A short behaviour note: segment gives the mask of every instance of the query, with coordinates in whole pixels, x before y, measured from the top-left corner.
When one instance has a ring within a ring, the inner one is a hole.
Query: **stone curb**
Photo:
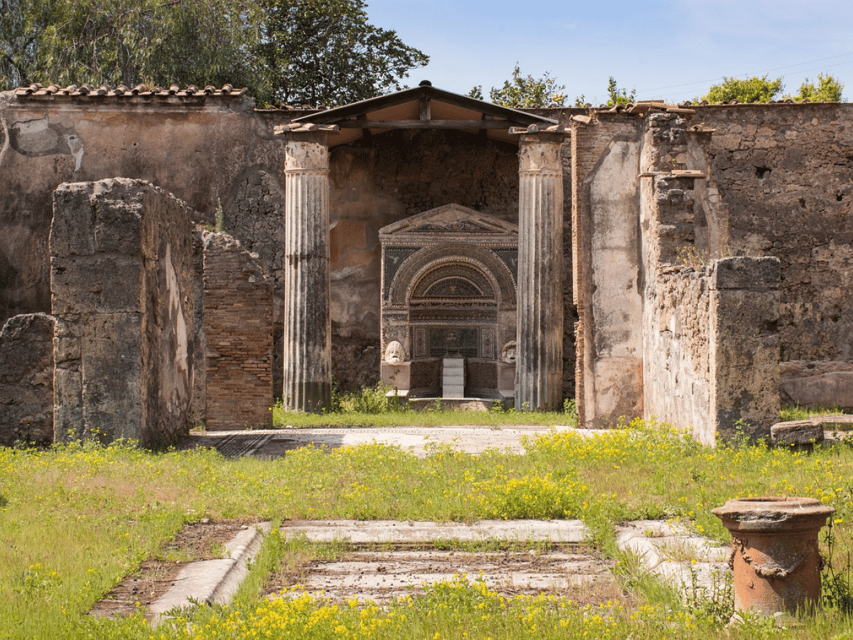
[[[540,541],[580,544],[587,539],[587,528],[581,520],[542,521],[538,520],[480,520],[469,525],[457,523],[443,523],[424,521],[373,521],[331,520],[321,521],[281,523],[280,532],[288,538],[303,535],[309,542],[326,542],[341,541],[359,544],[409,544],[430,543],[445,540],[467,541],[508,540],[519,542]]]
[[[645,570],[660,577],[666,584],[679,590],[685,598],[689,596],[692,588],[704,590],[706,594],[714,593],[716,578],[730,572],[727,562],[729,547],[712,546],[707,539],[691,533],[680,524],[661,521],[633,521],[617,527],[617,545],[623,551],[634,554],[642,564]],[[690,560],[672,558],[676,555],[685,558],[689,556]]]
[[[248,564],[259,552],[264,537],[271,529],[270,522],[261,522],[241,531],[237,535],[224,545],[229,557],[222,559],[194,562],[187,565],[181,570],[172,586],[167,592],[148,607],[146,617],[150,619],[153,627],[168,617],[167,613],[176,608],[192,607],[198,603],[213,604],[229,604],[248,573]]]

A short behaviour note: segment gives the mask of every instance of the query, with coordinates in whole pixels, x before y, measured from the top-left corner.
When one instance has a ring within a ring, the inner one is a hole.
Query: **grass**
[[[799,405],[789,405],[781,407],[780,412],[780,421],[786,421],[805,420],[813,416],[826,415],[836,415],[846,413],[837,406],[832,408],[816,407],[802,407]]]
[[[273,426],[278,427],[309,428],[314,427],[350,427],[439,426],[473,425],[498,428],[502,426],[519,425],[538,425],[547,426],[576,424],[571,418],[562,412],[525,412],[512,410],[502,411],[472,411],[439,409],[423,411],[399,410],[380,413],[352,412],[329,412],[318,414],[287,412],[279,405],[273,407]]]
[[[783,494],[815,497],[834,506],[832,563],[843,567],[853,545],[853,448],[842,445],[809,453],[755,446],[704,448],[676,431],[638,421],[594,438],[553,431],[533,439],[526,455],[494,450],[476,457],[437,445],[421,460],[395,447],[373,444],[331,450],[299,449],[280,459],[224,459],[213,451],[148,453],[127,445],[66,445],[43,451],[0,449],[0,638],[149,638],[150,630],[137,618],[126,621],[94,621],[84,614],[111,587],[150,556],[188,520],[256,517],[284,524],[287,520],[332,518],[466,521],[489,518],[582,518],[589,526],[595,546],[614,557],[613,525],[621,520],[676,518],[717,541],[728,541],[728,534],[709,510],[734,497]],[[461,637],[500,638],[549,637],[709,637],[721,634],[719,624],[698,610],[657,595],[644,596],[635,608],[616,603],[602,611],[585,610],[566,602],[510,599],[487,593],[481,584],[458,581],[438,586],[424,597],[383,610],[365,605],[337,610],[328,602],[296,597],[269,603],[249,591],[230,608],[204,608],[188,621],[198,637],[251,637],[247,621],[255,620],[257,630],[289,622],[293,637]],[[830,608],[781,635],[759,618],[729,632],[732,637],[853,637],[853,622],[837,608]],[[186,637],[187,624],[157,630],[155,637]],[[269,549],[264,572],[279,563],[284,553]],[[633,574],[631,585],[640,589],[644,578]]]
[[[274,426],[298,428],[321,427],[363,427],[475,425],[495,428],[510,425],[538,425],[543,426],[566,425],[577,426],[577,414],[574,400],[566,400],[562,411],[545,412],[518,411],[498,404],[488,411],[453,410],[442,406],[440,398],[425,410],[415,410],[404,401],[387,395],[392,388],[381,383],[356,392],[346,393],[333,392],[330,410],[317,414],[285,411],[280,400],[272,409]]]

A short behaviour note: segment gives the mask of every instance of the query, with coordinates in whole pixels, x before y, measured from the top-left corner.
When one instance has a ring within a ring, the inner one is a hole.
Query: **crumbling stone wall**
[[[646,417],[692,429],[695,439],[715,441],[713,428],[709,429],[710,396],[712,385],[709,362],[710,312],[710,266],[691,267],[682,265],[673,265],[662,268],[657,274],[655,286],[648,289],[645,302],[647,306],[644,339],[644,411]]]
[[[708,445],[731,438],[739,425],[750,437],[768,437],[770,427],[778,418],[778,355],[779,261],[774,258],[726,258],[709,261],[708,254],[717,251],[715,244],[721,236],[714,184],[708,186],[708,175],[695,167],[707,167],[701,146],[708,134],[701,126],[688,128],[689,113],[677,110],[665,113],[653,113],[647,116],[640,162],[640,224],[645,285],[643,291],[643,359],[644,415],[691,430],[696,439]]]
[[[779,305],[779,261],[774,258],[722,258],[695,268],[684,265],[663,266],[658,272],[655,285],[647,290],[644,342],[644,365],[645,416],[691,430],[694,438],[709,446],[733,438],[738,427],[754,438],[767,438],[771,425],[778,421],[779,337],[776,325]]]
[[[254,428],[271,426],[273,396],[272,356],[273,342],[273,284],[254,256],[244,249],[238,241],[225,233],[203,232],[204,332],[207,345],[206,388],[206,426],[209,430]]]
[[[739,425],[752,438],[768,438],[771,425],[779,420],[779,364],[780,338],[778,327],[780,300],[780,261],[774,257],[755,258],[735,257],[714,261],[710,279],[711,296],[710,348],[709,362],[713,384],[711,391],[710,413],[717,441],[732,439]],[[702,441],[711,442],[710,428]]]
[[[120,177],[92,183],[62,184],[54,193],[54,218],[50,234],[52,309],[56,322],[54,349],[54,439],[97,438],[108,441],[120,438],[138,440],[144,447],[172,443],[190,428],[194,339],[194,301],[191,226],[192,212],[179,200],[150,184]]]
[[[11,317],[0,330],[0,446],[11,446],[17,443],[45,445],[53,442],[53,347],[54,319],[46,314],[25,314]]]
[[[832,404],[837,396],[831,389],[843,387],[853,373],[853,251],[853,104],[806,104],[736,105],[698,107],[696,118],[715,131],[708,145],[711,172],[729,211],[728,255],[777,256],[781,262],[780,318],[781,360],[789,363],[785,368],[785,400],[807,404]],[[824,368],[822,387],[827,393],[820,395],[812,380],[817,362]]]

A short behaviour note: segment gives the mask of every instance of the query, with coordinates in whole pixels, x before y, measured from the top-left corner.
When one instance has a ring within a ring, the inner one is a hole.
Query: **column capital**
[[[537,128],[533,125],[522,131],[519,140],[519,175],[533,174],[562,176],[562,169],[561,148],[565,138],[564,131],[545,130],[541,131],[529,131]]]
[[[329,161],[328,131],[318,131],[287,133],[282,136],[285,140],[285,159],[284,168],[286,174],[307,172],[328,171]]]

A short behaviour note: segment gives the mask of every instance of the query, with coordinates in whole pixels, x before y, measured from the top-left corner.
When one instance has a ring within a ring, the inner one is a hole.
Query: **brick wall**
[[[264,272],[257,259],[244,249],[239,242],[226,233],[203,232],[204,332],[207,344],[206,393],[206,427],[212,430],[254,428],[271,425],[273,394],[273,282]]]

